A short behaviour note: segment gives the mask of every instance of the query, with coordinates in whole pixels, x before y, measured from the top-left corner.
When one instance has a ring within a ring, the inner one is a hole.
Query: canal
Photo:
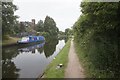
[[[3,47],[2,50],[2,77],[5,78],[37,78],[37,77],[42,75],[48,65],[60,51],[64,46],[65,45],[65,41],[64,40],[60,40],[52,41],[52,40],[48,42],[42,42],[35,44],[26,45],[24,44],[13,46],[7,47]]]

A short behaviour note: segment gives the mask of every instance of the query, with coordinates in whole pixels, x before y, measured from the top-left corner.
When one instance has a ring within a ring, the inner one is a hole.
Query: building
[[[35,19],[32,19],[31,22],[25,21],[23,22],[22,20],[20,23],[20,27],[24,29],[23,27],[32,27],[30,28],[35,29]]]
[[[35,19],[32,19],[31,26],[34,30],[35,28]]]
[[[32,19],[31,22],[27,21],[21,21],[20,23],[20,27],[22,36],[31,35],[32,35],[36,34],[35,25],[35,19]]]

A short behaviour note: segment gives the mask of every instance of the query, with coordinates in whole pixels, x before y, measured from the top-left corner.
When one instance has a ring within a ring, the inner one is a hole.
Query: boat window
[[[39,37],[37,37],[37,40],[39,40]]]
[[[32,40],[34,40],[34,37],[32,37]]]
[[[29,40],[29,38],[28,37],[24,37],[20,40]]]
[[[32,40],[32,37],[29,37],[30,40]]]
[[[35,37],[35,40],[37,40],[37,37]]]

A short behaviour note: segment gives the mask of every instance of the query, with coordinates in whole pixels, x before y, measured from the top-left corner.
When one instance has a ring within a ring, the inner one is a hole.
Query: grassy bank
[[[68,56],[70,45],[70,40],[68,40],[68,41],[64,47],[56,57],[57,58],[53,60],[48,66],[45,72],[44,77],[45,78],[64,78],[64,75],[65,69],[67,65],[68,60]],[[56,69],[57,65],[60,64],[61,62],[64,66],[62,68]]]
[[[10,45],[18,43],[16,42],[21,38],[17,38],[8,36],[5,40],[2,40],[2,46]],[[0,44],[1,44],[1,43],[0,42]]]

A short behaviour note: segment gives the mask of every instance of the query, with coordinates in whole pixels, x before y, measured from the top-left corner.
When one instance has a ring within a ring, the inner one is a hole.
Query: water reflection
[[[19,45],[7,47],[3,47],[2,52],[2,77],[5,78],[36,78],[41,74],[42,76],[42,74],[46,68],[47,66],[54,57],[58,52],[58,48],[62,49],[64,45],[63,42],[65,41],[59,41],[56,39],[52,40],[48,40],[47,42],[42,42],[38,44],[23,45]]]
[[[5,60],[2,65],[3,68],[1,69],[3,70],[2,73],[2,77],[5,78],[12,78],[10,77],[14,78],[18,78],[19,76],[18,71],[19,73],[20,69],[17,69],[14,63],[15,62],[13,62],[10,60]]]
[[[44,49],[42,47],[44,46],[45,42],[44,42],[40,44],[38,44],[24,48],[18,49],[19,52],[28,52],[32,51],[32,53],[35,53],[35,49],[41,49],[41,48]],[[44,50],[42,50],[42,51],[43,51]],[[41,51],[40,50],[40,52],[41,52]]]
[[[52,55],[56,49],[56,45],[58,44],[58,39],[53,39],[55,40],[52,39],[48,41],[47,41],[45,45],[44,46],[44,52],[46,57],[48,57]]]

